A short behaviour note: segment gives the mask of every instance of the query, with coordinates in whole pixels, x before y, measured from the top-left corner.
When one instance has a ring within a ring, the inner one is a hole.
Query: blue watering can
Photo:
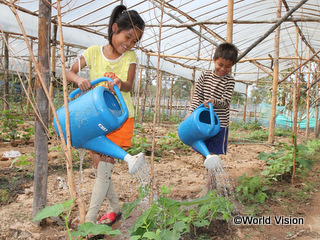
[[[214,111],[213,107],[211,103],[209,103],[209,108],[204,107],[204,104],[202,104],[195,109],[183,122],[181,122],[178,128],[178,133],[179,137],[183,143],[194,148],[204,156],[206,157],[205,164],[206,168],[211,168],[220,162],[220,158],[215,155],[211,155],[206,146],[204,141],[215,136],[219,132],[220,128],[220,121],[217,115]]]
[[[129,173],[132,174],[136,173],[145,162],[145,158],[142,153],[132,156],[126,152],[106,137],[105,135],[114,131],[122,126],[128,116],[128,110],[124,100],[118,87],[115,84],[114,88],[118,101],[113,93],[103,86],[99,86],[89,91],[72,101],[68,102],[70,125],[71,145],[76,148],[84,148],[116,158],[126,161],[129,166]],[[63,107],[57,110],[57,115],[62,128],[65,139],[66,139],[65,112],[65,108]],[[101,77],[90,82],[92,86],[103,81],[114,81],[110,78],[106,77]],[[69,99],[73,98],[82,91],[78,88],[69,95]],[[59,134],[56,122],[56,118],[54,121],[55,131]]]

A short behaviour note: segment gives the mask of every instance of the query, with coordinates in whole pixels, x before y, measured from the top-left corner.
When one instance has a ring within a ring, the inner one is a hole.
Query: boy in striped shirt
[[[234,78],[230,74],[232,67],[236,62],[238,54],[237,48],[233,44],[227,43],[221,43],[216,49],[213,59],[215,65],[214,70],[207,70],[202,73],[198,80],[195,91],[188,113],[186,117],[190,115],[202,102],[207,108],[209,102],[211,102],[215,112],[220,119],[221,127],[217,135],[205,141],[206,146],[211,154],[226,154],[227,150],[228,131],[229,121],[229,109],[231,97],[233,93],[235,83]],[[215,182],[212,178],[216,178],[208,173],[207,182],[202,192],[197,195],[198,198],[206,194],[211,190],[210,187],[214,187],[212,183]]]

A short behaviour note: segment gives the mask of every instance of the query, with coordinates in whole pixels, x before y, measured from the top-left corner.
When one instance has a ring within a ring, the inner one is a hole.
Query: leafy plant
[[[189,146],[185,145],[180,139],[178,135],[178,133],[176,130],[175,132],[169,131],[167,135],[167,136],[164,137],[160,139],[157,143],[161,149],[162,150],[171,150],[176,148],[183,149],[189,149]]]
[[[5,141],[11,141],[17,139],[18,137],[19,132],[18,131],[18,125],[23,123],[22,118],[22,116],[16,116],[12,114],[7,110],[3,111],[0,111],[0,120],[1,138]]]
[[[70,230],[68,224],[68,219],[70,215],[71,211],[72,205],[76,199],[72,199],[68,201],[63,203],[58,203],[52,206],[47,206],[39,211],[38,213],[32,221],[38,221],[47,218],[52,217],[56,217],[61,216],[64,221],[65,222],[69,238],[71,240],[73,236],[74,237],[80,236],[80,240],[81,239],[89,234],[96,234],[94,235],[103,234],[107,234],[112,236],[119,235],[122,233],[118,230],[112,230],[111,226],[105,225],[98,225],[91,223],[86,223],[82,224],[78,227],[78,231],[70,232]]]
[[[259,130],[251,132],[248,136],[249,139],[256,140],[265,141],[267,140],[269,135],[268,131],[264,130]]]
[[[11,168],[16,162],[16,166],[22,167],[23,169],[23,167],[32,165],[32,162],[28,161],[28,157],[33,157],[33,158],[35,157],[33,153],[30,153],[23,155],[14,159],[11,164]]]
[[[129,229],[130,236],[130,240],[137,239],[180,239],[182,234],[190,232],[191,224],[196,227],[200,227],[209,226],[210,222],[215,218],[222,217],[222,219],[228,221],[231,216],[230,214],[233,205],[225,199],[216,195],[214,191],[201,198],[195,199],[192,201],[180,201],[182,202],[167,198],[167,195],[170,191],[171,187],[168,188],[164,185],[161,189],[160,195],[158,199],[152,203],[150,207],[142,213],[135,223],[134,226]],[[139,198],[135,201],[131,203],[124,203],[122,210],[125,216],[128,216],[133,209],[138,206],[139,202],[144,198],[139,196]]]
[[[261,125],[257,119],[256,119],[252,121],[251,121],[247,124],[248,126],[248,130],[260,130],[262,129]]]
[[[237,182],[241,184],[237,186],[236,191],[237,195],[242,201],[264,203],[265,201],[268,197],[266,192],[268,188],[262,181],[261,177],[257,176],[251,177],[247,177],[245,173],[242,176],[238,178]]]
[[[9,202],[9,193],[7,189],[0,189],[0,205],[3,204],[5,204]]]
[[[320,148],[320,140],[318,139],[314,139],[307,141],[307,144],[306,144],[308,148],[310,154],[314,154],[319,152]]]
[[[277,181],[280,180],[284,180],[285,177],[291,177],[293,167],[294,151],[294,146],[289,146],[283,143],[280,145],[282,146],[277,152],[273,152],[269,153],[262,152],[258,155],[258,159],[266,160],[267,166],[260,174],[271,180]],[[306,157],[309,150],[307,146],[301,145],[297,145],[296,152],[296,161],[299,165],[298,164],[298,168],[305,167],[312,171],[312,161]]]
[[[129,154],[134,155],[135,155],[141,152],[145,152],[146,148],[151,147],[152,145],[152,144],[147,142],[147,138],[144,136],[139,135],[135,134],[134,134],[131,142],[132,146],[126,150]]]

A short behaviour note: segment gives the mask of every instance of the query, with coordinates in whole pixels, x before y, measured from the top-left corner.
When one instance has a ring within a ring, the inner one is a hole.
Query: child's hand
[[[114,79],[112,80],[114,81],[108,81],[108,89],[110,89],[110,91],[114,93],[113,86],[116,85],[117,85],[120,91],[122,82],[120,78],[116,78]]]
[[[209,107],[208,104],[210,101],[214,107],[216,101],[214,100],[216,99],[212,98],[208,100],[207,99],[204,103],[204,106],[208,108]]]
[[[81,91],[84,92],[90,89],[91,88],[91,84],[89,80],[85,78],[79,77],[76,80],[76,82]]]
[[[122,83],[121,79],[117,77],[114,73],[110,72],[107,72],[103,75],[106,77],[108,77],[114,80],[112,81],[108,81],[108,86],[106,86],[110,91],[114,93],[113,86],[116,85],[117,85],[120,91],[121,87],[121,83]]]

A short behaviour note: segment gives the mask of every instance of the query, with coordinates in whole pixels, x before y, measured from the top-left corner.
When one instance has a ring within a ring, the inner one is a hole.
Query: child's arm
[[[81,56],[79,60],[75,63],[73,65],[66,73],[66,76],[68,81],[76,83],[80,89],[83,92],[91,88],[90,80],[87,79],[77,75],[80,69],[79,68],[79,63],[78,61],[80,61],[80,67],[81,69],[87,65],[83,56]]]

